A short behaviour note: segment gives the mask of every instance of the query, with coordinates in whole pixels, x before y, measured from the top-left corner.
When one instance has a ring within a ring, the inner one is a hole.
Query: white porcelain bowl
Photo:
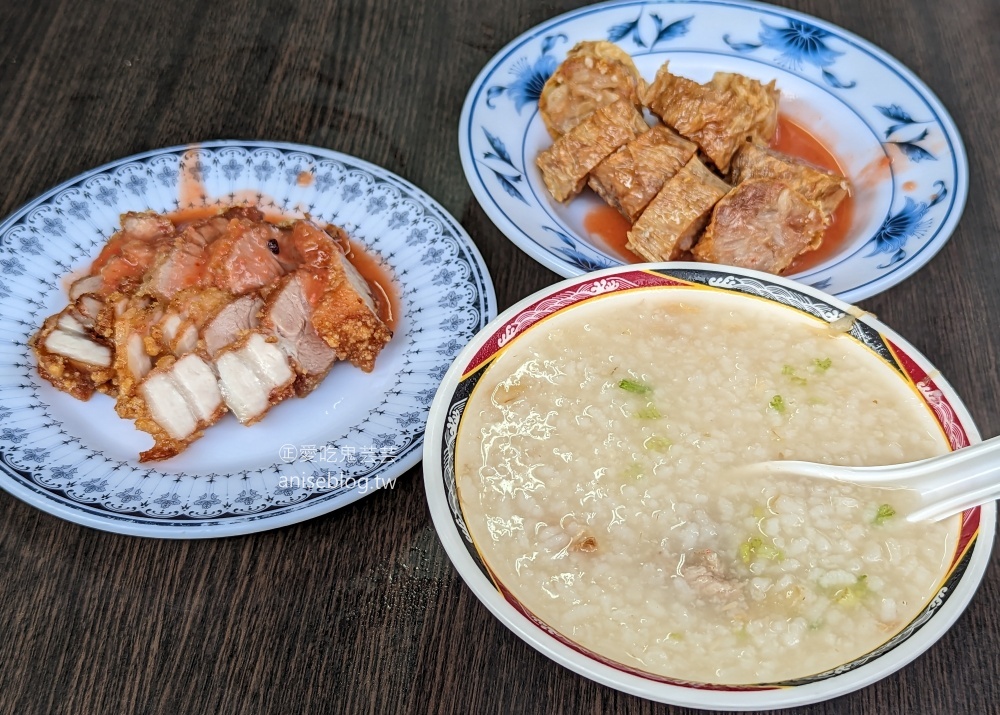
[[[864,687],[898,670],[931,646],[955,621],[970,600],[986,568],[994,536],[996,508],[993,503],[966,512],[951,569],[927,607],[889,641],[873,651],[830,670],[791,681],[733,686],[685,682],[643,672],[589,651],[543,622],[515,599],[481,559],[463,516],[455,481],[455,446],[463,411],[472,388],[484,369],[512,340],[532,330],[548,316],[627,291],[669,290],[691,286],[776,302],[831,323],[856,310],[833,297],[785,279],[751,271],[697,264],[663,263],[613,268],[562,282],[522,300],[486,326],[458,356],[445,377],[430,410],[423,459],[426,491],[435,527],[453,563],[474,593],[503,623],[524,640],[554,660],[587,677],[617,689],[657,701],[698,708],[729,710],[757,710],[787,707],[825,700]],[[875,318],[865,315],[855,322],[849,333],[881,359],[898,368],[913,381],[955,449],[981,440],[970,416],[953,389],[911,345]]]

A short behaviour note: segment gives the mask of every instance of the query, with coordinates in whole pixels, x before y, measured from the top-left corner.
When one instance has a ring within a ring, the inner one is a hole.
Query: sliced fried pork
[[[629,55],[612,43],[604,41],[587,41],[580,43],[570,50],[565,60],[548,79],[542,89],[538,104],[540,114],[552,138],[557,139],[571,130],[599,109],[622,99],[641,109],[641,97],[646,85]]]
[[[777,105],[779,94],[773,81],[766,85],[752,79],[727,73],[717,73],[711,82],[705,85],[669,73],[668,63],[663,63],[645,96],[647,106],[669,126],[685,137],[695,142],[721,172],[727,172],[733,155],[742,143],[749,138],[765,144],[772,139],[777,121]]]
[[[104,282],[100,274],[88,275],[73,282],[68,292],[70,301],[75,301],[84,295],[94,295],[100,297],[103,290]]]
[[[116,412],[123,418],[134,419],[142,413],[144,407],[136,396],[139,385],[154,368],[154,360],[160,351],[150,334],[151,328],[162,316],[162,310],[149,299],[136,297],[130,300],[127,308],[115,319],[113,336],[116,395]]]
[[[712,208],[731,188],[703,165],[697,157],[692,157],[680,171],[664,183],[662,189],[649,204],[627,235],[628,241],[626,245],[628,249],[650,261],[675,260],[692,247],[709,218]]]
[[[226,233],[208,246],[207,252],[208,256],[203,285],[209,285],[226,290],[235,295],[241,295],[268,285],[285,274],[286,268],[277,258],[280,230],[272,224],[241,219],[231,219],[228,224]]]
[[[86,275],[70,285],[71,305],[45,321],[30,343],[39,361],[39,374],[59,389],[85,400],[97,389],[117,398],[116,411],[153,436],[154,446],[139,456],[143,461],[168,458],[183,450],[229,409],[244,425],[258,421],[273,405],[294,394],[305,396],[323,379],[339,356],[368,372],[392,333],[382,321],[368,285],[343,252],[351,244],[341,229],[333,229],[336,237],[305,220],[274,226],[255,208],[235,207],[219,215],[175,226],[165,217],[149,213],[123,215],[122,230],[113,235]]]
[[[269,339],[257,332],[252,332],[243,340],[228,348],[216,358],[215,363],[222,395],[227,406],[243,424],[252,424],[262,418],[270,408],[292,394],[295,375],[284,352],[279,348],[274,338]]]
[[[86,330],[106,339],[111,339],[115,305],[134,293],[141,283],[145,274],[169,248],[174,226],[168,219],[152,212],[131,213],[121,215],[122,228],[111,236],[91,266],[88,274],[74,281],[68,291],[70,301],[73,305],[72,315]]]
[[[176,455],[202,435],[204,429],[218,421],[225,412],[225,407],[215,373],[207,361],[200,355],[192,353],[178,360],[165,361],[149,374],[139,386],[138,393],[141,399],[136,401],[140,411],[136,418],[136,426],[152,435],[155,443],[152,448],[140,454],[140,461],[165,459]]]
[[[175,455],[202,435],[203,430],[215,423],[229,408],[243,424],[252,424],[260,420],[269,409],[292,394],[295,375],[284,352],[279,348],[275,339],[257,332],[250,332],[228,346],[210,362],[205,356],[194,351],[177,360],[170,358],[163,360],[141,383],[134,404],[136,408],[136,426],[154,436],[155,446],[140,455],[141,461],[167,458]]]
[[[546,187],[556,200],[563,201],[580,192],[586,183],[589,172],[614,151],[648,129],[643,117],[628,100],[620,100],[601,108],[583,122],[561,137],[548,149],[538,155],[536,162],[541,170]]]
[[[696,145],[662,125],[656,125],[620,148],[603,161],[590,173],[589,186],[633,224],[645,208],[661,189],[666,181],[677,173],[695,154]]]
[[[187,289],[178,293],[171,302],[165,303],[144,295],[137,295],[128,300],[127,307],[115,320],[113,337],[115,378],[114,382],[117,388],[116,410],[121,417],[133,419],[143,413],[142,398],[136,390],[147,374],[162,362],[166,365],[199,349],[200,333],[206,322],[234,299],[227,293],[210,288],[206,289]]]
[[[774,150],[756,143],[748,142],[742,145],[732,160],[730,179],[735,185],[747,179],[763,178],[776,179],[784,182],[810,200],[818,204],[824,215],[825,223],[829,223],[836,208],[850,192],[850,184],[844,176]]]
[[[140,292],[170,300],[179,292],[193,288],[213,287],[238,295],[260,289],[286,273],[295,270],[302,261],[289,241],[290,230],[265,222],[259,210],[249,207],[234,207],[216,216],[195,221],[180,228],[173,239],[172,246],[150,270]]]
[[[173,223],[163,216],[150,212],[123,214],[121,218],[122,229],[111,237],[91,266],[90,277],[100,278],[100,284],[95,280],[71,290],[71,298],[74,292],[95,294],[103,298],[117,291],[129,296],[139,286],[148,270],[170,246],[175,229]]]
[[[375,359],[391,338],[392,333],[379,316],[378,308],[368,284],[339,248],[330,235],[308,222],[300,221],[293,228],[293,236],[303,255],[308,257],[308,263],[299,272],[305,299],[313,309],[312,322],[316,331],[329,347],[335,351],[338,359],[348,361],[366,372],[373,371]]]
[[[717,204],[704,235],[692,251],[696,260],[749,268],[777,274],[789,266],[794,258],[803,252],[817,248],[822,240],[824,228],[823,217],[818,205],[807,199],[784,182],[770,179],[752,179],[742,182]]]
[[[208,260],[208,246],[225,234],[230,220],[222,215],[192,223],[178,232],[174,238],[171,250],[165,253],[149,273],[142,288],[144,293],[168,300],[182,290],[198,286],[203,282]]]
[[[213,287],[186,289],[178,293],[165,307],[163,317],[153,328],[152,335],[158,342],[162,351],[179,357],[195,350],[206,326],[215,319],[218,314],[232,304],[234,300],[230,293]]]
[[[168,219],[152,212],[131,212],[121,215],[121,229],[112,235],[90,267],[89,274],[74,281],[68,291],[72,305],[70,313],[83,327],[82,333],[101,342],[113,341],[114,320],[123,310],[129,298],[139,287],[151,266],[155,265],[170,248],[174,227]]]
[[[37,358],[39,374],[57,388],[81,400],[88,400],[96,390],[108,392],[114,390],[110,382],[114,374],[112,366],[113,356],[111,348],[102,341],[94,337],[73,315],[73,306],[46,319],[37,333],[30,339],[29,344]]]
[[[90,330],[96,325],[103,307],[103,302],[96,296],[89,294],[83,294],[77,299],[73,305],[73,312],[74,316],[86,329]]]
[[[202,334],[208,354],[214,357],[227,347],[235,343],[252,330],[257,328],[259,324],[259,312],[265,303],[257,293],[242,296],[222,308],[205,326]]]
[[[302,277],[296,273],[286,277],[272,290],[261,312],[260,324],[265,331],[277,338],[279,346],[289,358],[296,375],[294,389],[297,396],[303,397],[313,390],[324,378],[336,360],[336,353],[320,336],[313,324],[313,308],[308,301]]]

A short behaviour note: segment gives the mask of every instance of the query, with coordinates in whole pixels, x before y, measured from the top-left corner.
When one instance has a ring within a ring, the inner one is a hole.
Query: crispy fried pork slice
[[[89,294],[82,294],[73,304],[73,315],[85,328],[89,330],[93,329],[99,318],[104,303],[96,296]]]
[[[581,191],[585,184],[589,173],[603,160],[616,150],[649,128],[642,116],[629,101],[623,99],[601,108],[580,124],[561,137],[548,149],[540,153],[536,160],[537,166],[541,169],[545,186],[557,201],[565,201]]]
[[[265,303],[257,293],[242,296],[223,307],[211,320],[206,323],[202,331],[202,336],[208,354],[213,358],[219,354],[222,350],[238,341],[251,331],[257,328],[259,324],[259,312]]]
[[[179,230],[173,239],[173,245],[152,268],[145,279],[141,292],[167,301],[180,291],[200,285],[203,281],[208,260],[208,246],[226,233],[230,221],[226,216],[221,215],[194,222]]]
[[[112,235],[90,267],[88,274],[74,281],[67,292],[74,309],[73,315],[85,327],[88,334],[108,342],[113,340],[114,321],[131,295],[138,289],[150,267],[156,264],[169,249],[172,236],[175,230],[174,224],[166,217],[150,212],[132,212],[121,215],[121,229]]]
[[[116,386],[116,412],[123,418],[134,419],[142,413],[141,400],[136,397],[139,385],[154,368],[154,359],[160,352],[150,334],[151,328],[162,316],[162,310],[148,298],[136,296],[129,300],[128,307],[115,319],[113,334],[114,360],[113,365],[115,373],[114,382]]]
[[[142,413],[141,398],[135,390],[149,372],[162,361],[167,360],[164,364],[200,349],[200,332],[206,323],[233,300],[229,294],[212,288],[202,289],[190,288],[178,293],[171,302],[165,303],[143,295],[137,295],[129,299],[127,308],[116,318],[114,328],[114,363],[117,394],[116,410],[121,417],[134,419]]]
[[[206,250],[207,259],[200,285],[211,286],[228,291],[234,295],[242,295],[269,285],[288,271],[289,264],[278,259],[280,252],[280,242],[286,240],[283,230],[269,223],[249,220],[245,218],[234,218],[229,220],[224,234],[209,244]]]
[[[821,209],[784,182],[771,179],[750,179],[741,183],[717,204],[704,235],[692,251],[696,260],[749,268],[777,274],[789,266],[794,258],[803,252],[817,248],[822,241],[824,226]]]
[[[88,275],[73,282],[70,287],[68,293],[70,301],[75,301],[84,295],[92,295],[97,296],[100,300],[104,282],[102,277],[99,273],[94,275]]]
[[[346,243],[346,235],[337,228],[338,240],[309,222],[301,221],[293,226],[293,236],[302,255],[307,257],[306,263],[298,273],[306,299],[313,308],[312,323],[317,333],[336,353],[337,359],[349,361],[367,373],[374,369],[375,359],[391,338],[392,333],[379,316],[378,309],[368,284],[339,248]]]
[[[765,144],[773,138],[777,120],[777,103],[780,94],[773,81],[766,85],[752,79],[727,73],[717,73],[711,82],[705,85],[669,73],[668,63],[663,64],[645,95],[646,105],[669,126],[685,137],[695,142],[721,172],[727,172],[733,155],[742,143],[749,138]]]
[[[692,157],[683,168],[667,181],[627,234],[628,241],[625,247],[649,261],[675,260],[692,247],[709,218],[712,208],[728,191],[730,187],[702,164],[698,157]]]
[[[737,184],[745,180],[759,178],[777,179],[784,182],[810,200],[818,204],[824,216],[825,223],[829,224],[837,207],[850,192],[850,184],[844,176],[774,150],[756,143],[746,142],[740,148],[732,160],[730,178],[732,183]]]
[[[113,386],[110,382],[114,374],[112,366],[113,355],[110,347],[104,342],[94,337],[81,322],[74,317],[72,305],[60,312],[47,318],[37,333],[28,342],[37,358],[39,374],[57,388],[81,400],[88,400],[96,390],[113,393]]]
[[[234,301],[233,296],[226,291],[211,287],[204,288],[188,288],[179,293],[165,306],[163,318],[153,327],[151,334],[157,342],[161,352],[170,353],[178,357],[195,350],[198,346],[203,329]]]
[[[392,334],[381,320],[369,286],[345,256],[346,234],[336,228],[337,239],[305,220],[281,226],[267,224],[257,209],[241,207],[175,228],[167,219],[151,214],[126,214],[119,230],[95,261],[90,274],[70,287],[71,304],[63,311],[47,319],[30,343],[39,360],[39,372],[55,386],[85,400],[97,389],[117,397],[116,410],[153,436],[155,445],[140,455],[143,461],[173,457],[230,409],[244,425],[256,422],[274,405],[294,393],[303,396],[316,387],[339,356],[368,371]]]
[[[218,215],[195,221],[180,227],[173,239],[171,248],[165,252],[149,272],[140,292],[165,300],[173,299],[179,292],[194,288],[213,287],[238,295],[261,288],[285,273],[296,269],[301,260],[289,242],[290,231],[265,222],[262,213],[253,207],[232,207]]]
[[[284,352],[280,349],[275,338],[265,336],[258,332],[252,332],[217,356],[215,362],[223,399],[230,410],[245,425],[253,424],[262,418],[270,408],[292,394],[295,375]]]
[[[332,367],[336,359],[336,353],[320,336],[313,324],[313,307],[308,301],[302,277],[297,272],[283,278],[270,293],[260,313],[260,322],[262,329],[277,338],[279,346],[289,358],[296,375],[294,390],[297,396],[304,397],[320,383]]]
[[[696,145],[662,125],[657,125],[627,143],[600,163],[590,174],[589,186],[633,224],[650,201],[655,197],[666,181],[677,173],[695,155]]]
[[[374,368],[375,359],[391,338],[392,333],[379,317],[375,303],[368,284],[344,255],[338,252],[334,257],[330,285],[314,311],[313,324],[328,345],[335,350],[338,358],[348,361],[365,372],[371,372]]]
[[[139,410],[136,420],[136,426],[154,437],[154,447],[140,454],[140,462],[170,458],[181,452],[192,442],[202,436],[204,430],[219,420],[226,411],[216,374],[202,355],[191,353],[177,360],[166,360],[146,376],[137,390],[141,400],[136,400]]]
[[[104,298],[115,292],[130,295],[139,287],[146,273],[165,251],[169,250],[175,229],[174,224],[164,216],[151,212],[132,212],[121,215],[121,230],[112,235],[92,264],[89,275],[74,282],[70,289],[71,300],[75,300],[80,295],[87,293]]]
[[[557,139],[571,130],[599,109],[622,99],[641,109],[641,98],[646,86],[630,56],[615,44],[604,41],[586,41],[578,44],[567,53],[567,57],[546,82],[541,91],[538,104],[540,114],[551,137]]]

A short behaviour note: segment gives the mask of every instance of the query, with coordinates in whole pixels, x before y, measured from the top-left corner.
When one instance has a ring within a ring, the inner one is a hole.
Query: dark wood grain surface
[[[117,536],[63,522],[0,492],[0,712],[12,713],[517,712],[683,712],[616,692],[575,675],[523,644],[480,605],[452,568],[430,524],[419,467],[396,484],[334,514],[271,532],[207,542],[168,542]],[[0,3],[0,216],[85,169],[143,150],[215,138],[273,139],[334,148],[383,166],[425,189],[461,221],[493,272],[500,309],[558,279],[504,239],[475,201],[459,167],[457,123],[466,91],[485,62],[515,35],[577,4],[565,1],[381,0],[165,0],[139,3],[90,0],[11,0]],[[781,3],[832,21],[882,46],[921,76],[951,111],[967,143],[972,184],[965,215],[951,240],[930,264],[904,283],[862,304],[907,337],[936,364],[964,397],[984,437],[1000,432],[1000,289],[1000,203],[995,182],[1000,159],[1000,14],[995,0],[800,0]],[[800,713],[1000,713],[1000,576],[995,557],[971,606],[938,644],[914,663],[876,685]]]

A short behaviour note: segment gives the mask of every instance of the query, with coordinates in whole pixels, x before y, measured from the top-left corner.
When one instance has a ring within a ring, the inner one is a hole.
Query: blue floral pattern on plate
[[[623,0],[579,9],[543,23],[512,41],[492,59],[470,88],[460,120],[460,149],[464,171],[477,199],[494,222],[520,248],[555,272],[568,277],[622,263],[622,259],[587,229],[577,205],[589,196],[559,206],[546,192],[533,159],[550,141],[536,109],[540,91],[569,49],[582,40],[609,39],[630,53],[648,80],[665,59],[703,81],[722,68],[776,81],[793,97],[807,97],[815,115],[847,117],[853,134],[838,139],[838,158],[852,151],[852,139],[869,154],[846,169],[863,195],[845,245],[838,254],[821,265],[792,277],[855,302],[893,286],[931,259],[950,236],[961,215],[968,191],[968,164],[958,130],[938,100],[910,71],[864,40],[819,19],[782,8],[736,0],[684,0],[673,2]],[[867,165],[884,167],[874,188]]]
[[[497,312],[489,274],[475,246],[456,221],[422,191],[389,172],[346,155],[319,148],[285,144],[222,141],[155,151],[109,164],[60,185],[15,212],[0,225],[0,465],[0,486],[31,504],[69,520],[120,533],[176,538],[224,536],[277,527],[329,512],[391,482],[418,461],[430,398],[455,354]],[[114,414],[110,399],[100,395],[83,404],[58,392],[38,376],[27,341],[45,317],[65,305],[64,276],[86,266],[117,226],[120,212],[149,209],[163,212],[214,207],[251,201],[273,215],[302,216],[343,226],[392,280],[397,311],[395,334],[370,375],[339,363],[320,387],[305,399],[282,402],[262,424],[245,429],[227,417],[182,455],[164,463],[138,464],[136,447],[143,448],[148,439]]]
[[[836,77],[830,69],[844,53],[828,46],[832,33],[813,24],[797,19],[790,19],[782,26],[775,26],[762,21],[759,36],[759,43],[733,41],[728,34],[723,35],[723,41],[733,49],[741,53],[751,52],[764,46],[778,53],[774,60],[778,65],[797,71],[803,69],[804,65],[811,65],[819,69],[823,80],[830,86],[837,89],[850,89],[856,86],[856,81],[844,82]]]

